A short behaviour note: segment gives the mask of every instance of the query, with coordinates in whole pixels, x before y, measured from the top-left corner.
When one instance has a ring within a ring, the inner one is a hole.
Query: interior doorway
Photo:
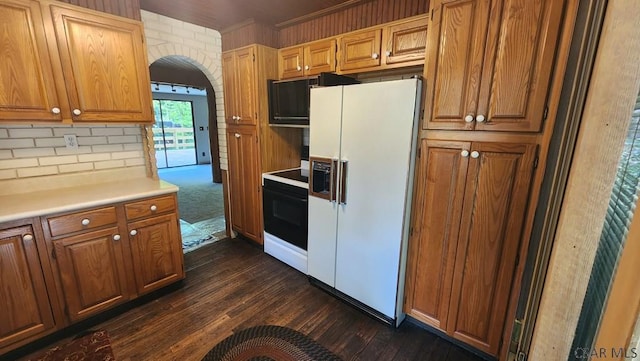
[[[218,149],[218,135],[216,119],[215,94],[212,85],[193,59],[180,56],[168,56],[158,60],[150,65],[151,85],[156,121],[153,128],[158,176],[163,180],[178,186],[178,207],[184,252],[190,252],[204,245],[226,237],[226,225],[224,215],[224,201]]]

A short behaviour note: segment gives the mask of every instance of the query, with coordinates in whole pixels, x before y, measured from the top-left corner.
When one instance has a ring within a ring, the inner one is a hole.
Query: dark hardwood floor
[[[391,360],[474,361],[481,359],[467,351],[444,340],[406,321],[397,330],[385,325],[310,284],[304,275],[266,254],[259,248],[241,239],[225,239],[186,254],[187,277],[181,288],[123,313],[96,325],[92,329],[104,328],[109,332],[117,361],[160,360],[200,360],[213,346],[234,332],[254,325],[271,324],[289,327],[308,335],[345,360]]]

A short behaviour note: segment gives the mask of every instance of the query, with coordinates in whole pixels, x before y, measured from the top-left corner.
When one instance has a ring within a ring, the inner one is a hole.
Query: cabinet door
[[[486,353],[497,356],[505,320],[525,213],[536,150],[536,145],[497,143],[472,143],[462,214],[460,233],[455,265],[451,305],[447,325],[447,333],[460,340]]]
[[[255,51],[253,47],[248,48],[236,51],[236,81],[234,85],[237,89],[236,91],[237,97],[235,101],[238,119],[236,120],[236,124],[243,125],[257,125],[256,89],[257,85],[254,65],[255,63]]]
[[[374,29],[376,30],[364,31],[349,35],[344,36],[340,38],[340,71],[352,70],[370,67],[379,66],[381,59],[380,55],[381,43],[381,29]]]
[[[453,275],[468,162],[470,143],[432,140],[422,140],[416,179],[416,198],[414,204],[413,233],[410,239],[405,312],[434,327],[445,330],[449,307]]]
[[[384,61],[385,64],[392,64],[423,60],[425,56],[425,51],[427,36],[427,17],[418,19],[386,27],[384,31],[384,38],[383,43],[385,48],[383,49]]]
[[[228,52],[223,54],[222,59],[222,65],[224,100],[224,106],[225,120],[227,124],[236,124],[237,108],[236,100],[238,97],[236,82],[235,52]]]
[[[153,123],[153,118],[149,74],[146,49],[144,45],[142,23],[122,20],[109,16],[102,16],[92,12],[84,12],[56,5],[46,4],[53,19],[55,34],[48,39],[50,43],[57,41],[66,87],[74,121],[144,122]]]
[[[235,127],[228,130],[229,174],[230,180],[229,184],[232,225],[237,231],[261,244],[262,242],[262,226],[260,174],[260,169],[257,134],[255,129],[248,127]]]
[[[0,317],[0,350],[14,343],[45,332],[54,328],[55,326],[36,245],[33,229],[29,225],[15,228],[0,230],[0,293],[0,306],[2,310]]]
[[[62,120],[60,105],[56,91],[52,66],[46,41],[39,2],[31,0],[0,0],[0,17],[3,25],[0,29],[0,46],[2,57],[0,64],[0,120],[39,120],[58,121]]]
[[[335,72],[336,66],[336,39],[331,39],[326,41],[316,42],[304,47],[304,67],[305,75],[314,75],[319,74],[322,72]]]
[[[434,0],[432,5],[433,19],[429,24],[427,54],[425,74],[427,79],[431,79],[426,89],[425,111],[426,129],[473,129],[477,106],[486,35],[490,19],[489,13],[496,10],[490,8],[491,0],[460,0],[454,1]],[[500,16],[493,16],[491,21],[498,21]],[[500,1],[492,1],[495,6]]]
[[[299,77],[304,75],[303,64],[303,60],[304,52],[302,47],[294,47],[292,48],[282,49],[278,51],[279,59],[279,69],[280,79],[283,79]]]
[[[502,12],[503,21],[497,26],[490,29],[488,38],[477,114],[485,118],[484,122],[478,122],[476,126],[478,130],[513,131],[539,131],[543,120],[546,99],[552,68],[564,1],[554,0],[537,1],[523,0],[504,0],[504,8]]]
[[[96,314],[128,299],[128,293],[126,289],[126,282],[121,240],[114,236],[119,235],[118,228],[112,227],[106,229],[87,233],[54,241],[55,255],[57,262],[64,292],[68,316],[71,321],[76,321]]]
[[[163,287],[184,278],[182,244],[175,213],[142,220],[137,222],[129,223],[128,228],[134,270],[138,294],[142,295]]]

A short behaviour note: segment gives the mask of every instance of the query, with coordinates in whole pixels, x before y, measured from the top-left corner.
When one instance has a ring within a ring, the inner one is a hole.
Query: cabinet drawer
[[[126,216],[128,220],[132,220],[140,218],[147,217],[175,210],[175,203],[174,196],[165,196],[163,197],[153,198],[131,203],[125,205]]]
[[[51,236],[54,237],[77,232],[85,230],[89,230],[117,223],[117,219],[115,207],[111,206],[102,208],[90,210],[59,216],[47,218]]]

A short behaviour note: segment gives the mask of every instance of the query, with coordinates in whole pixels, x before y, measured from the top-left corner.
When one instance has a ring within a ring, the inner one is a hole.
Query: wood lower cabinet
[[[42,336],[55,330],[57,325],[54,319],[52,307],[49,301],[50,296],[45,281],[43,266],[39,254],[44,246],[43,239],[37,239],[33,224],[24,224],[8,228],[0,227],[0,309],[0,354],[7,350],[36,337]]]
[[[138,295],[145,294],[171,284],[184,278],[184,271],[182,247],[181,242],[175,242],[180,239],[178,225],[178,219],[174,213],[153,217],[134,222],[128,224],[129,237],[133,266]]]
[[[227,141],[229,164],[229,192],[231,196],[230,209],[233,228],[258,243],[262,244],[262,211],[262,197],[260,177],[260,163],[257,131],[251,127],[229,127],[227,131]]]
[[[94,122],[125,122],[152,123],[153,118],[146,49],[143,37],[143,27],[141,22],[110,15],[55,1],[41,0],[0,0],[0,18],[6,26],[4,36],[0,37],[0,48],[12,50],[7,51],[0,69],[3,75],[0,80],[0,121],[51,121]]]
[[[425,62],[425,78],[432,80],[427,83],[425,103],[424,129],[509,131],[538,132],[544,119],[546,101],[560,25],[564,1],[554,0],[533,1],[525,0],[459,0],[455,1],[435,0],[430,4],[432,17],[428,25],[427,58]]]
[[[54,258],[58,268],[66,305],[66,313],[72,323],[96,314],[130,299],[130,295],[127,286],[122,241],[123,237],[116,225],[99,231],[93,231],[53,241],[55,251]]]
[[[408,314],[486,353],[496,356],[499,351],[522,232],[537,146],[533,144],[441,141],[425,139],[422,143],[416,182],[417,186],[413,223],[414,231],[410,241],[405,309]]]

